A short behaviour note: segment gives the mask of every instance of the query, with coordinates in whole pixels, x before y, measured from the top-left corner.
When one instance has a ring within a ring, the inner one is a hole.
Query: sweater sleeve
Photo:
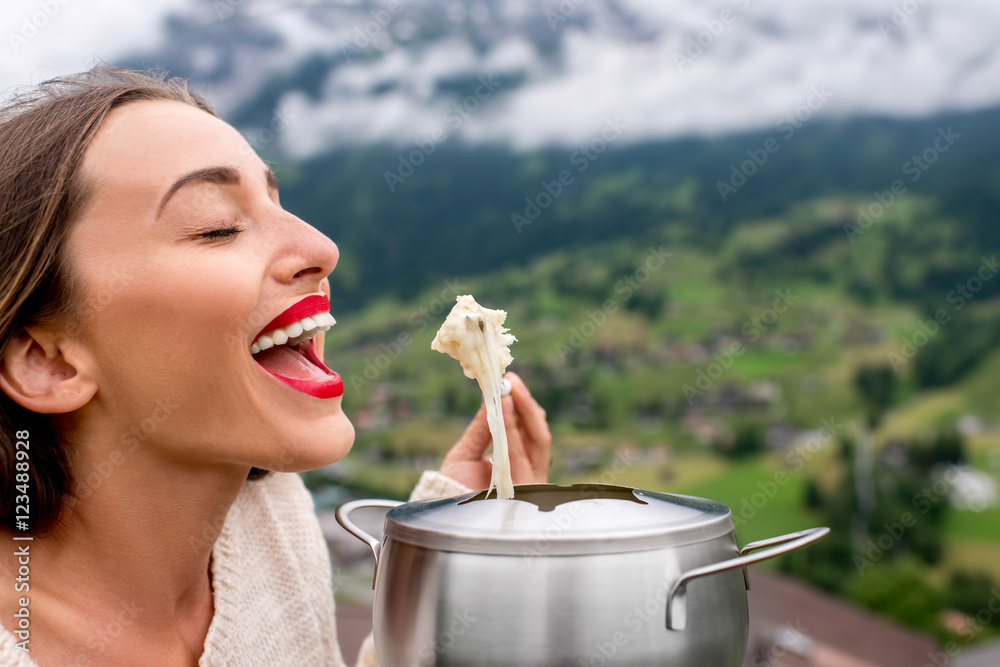
[[[471,493],[472,489],[453,479],[437,471],[425,471],[410,496],[410,502],[414,501],[450,497]]]
[[[453,479],[436,471],[425,471],[410,496],[410,501],[426,500],[434,498],[450,497],[472,492],[473,490]],[[363,643],[358,656],[357,667],[379,667],[374,645],[373,635],[369,635]]]

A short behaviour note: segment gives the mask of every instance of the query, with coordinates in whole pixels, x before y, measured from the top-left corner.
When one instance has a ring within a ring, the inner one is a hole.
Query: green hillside
[[[879,295],[920,300],[928,289],[944,294],[1000,237],[994,218],[1000,207],[1000,136],[995,132],[1000,110],[909,121],[862,119],[809,123],[787,138],[773,131],[718,138],[630,144],[627,130],[601,154],[554,148],[520,155],[498,146],[469,147],[452,141],[437,147],[403,182],[386,183],[386,174],[404,171],[400,161],[409,163],[416,146],[383,146],[330,153],[296,165],[277,158],[284,205],[337,240],[343,255],[335,280],[335,299],[341,311],[358,309],[382,294],[411,299],[420,289],[450,276],[482,275],[512,265],[523,266],[554,251],[592,247],[619,239],[644,240],[647,236],[687,245],[714,256],[723,245],[729,245],[735,265],[726,269],[757,279],[775,270],[782,276],[841,280],[855,299],[872,299]],[[879,207],[875,192],[890,194],[894,180],[904,188],[885,214],[872,219],[876,228],[893,219],[893,232],[881,237],[882,251],[863,234],[849,243],[843,224],[857,225],[859,208]],[[719,193],[719,182],[734,183],[733,169],[752,173],[735,193]],[[780,148],[758,168],[751,160],[771,138]],[[802,253],[814,254],[823,250],[832,254],[818,265],[799,262]],[[826,200],[833,208],[818,215],[810,202]],[[755,223],[754,239],[740,229]],[[573,182],[562,186],[560,173]]]
[[[507,309],[514,364],[548,414],[555,436],[552,479],[561,482],[596,480],[711,497],[733,507],[740,543],[821,524],[835,528],[823,545],[777,565],[943,639],[959,631],[942,621],[944,608],[975,614],[983,582],[1000,581],[1000,511],[953,508],[944,494],[924,507],[919,495],[958,463],[1000,480],[1000,433],[994,420],[1000,400],[1000,281],[994,261],[1000,179],[1000,137],[985,130],[1000,112],[901,123],[875,120],[829,123],[798,134],[725,203],[713,184],[743,152],[767,135],[624,147],[601,158],[519,234],[511,220],[569,158],[558,150],[518,156],[496,149],[444,148],[393,193],[380,180],[386,152],[332,156],[279,171],[285,203],[338,240],[343,255],[332,298],[339,323],[327,336],[327,360],[346,380],[345,408],[357,426],[356,450],[329,474],[358,493],[404,498],[422,468],[435,467],[482,400],[453,360],[430,350],[430,341],[458,294],[471,293],[485,306]],[[859,209],[872,212],[915,154],[921,154],[948,125],[962,137],[866,225],[859,225]],[[873,443],[874,506],[864,508],[856,495],[855,453],[869,437]],[[920,519],[869,565],[881,576],[868,579],[866,539],[878,539],[908,511]],[[893,591],[915,589],[921,604],[900,609]],[[997,631],[984,627],[976,640]]]

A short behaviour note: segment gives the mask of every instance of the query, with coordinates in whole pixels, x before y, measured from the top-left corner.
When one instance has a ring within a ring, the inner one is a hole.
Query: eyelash
[[[244,231],[244,228],[240,227],[228,227],[208,231],[200,234],[201,238],[210,240],[215,239],[219,239],[232,237]]]

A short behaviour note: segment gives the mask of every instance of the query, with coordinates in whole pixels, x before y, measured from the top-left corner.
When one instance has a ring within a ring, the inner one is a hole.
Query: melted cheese
[[[493,441],[493,468],[487,496],[496,487],[498,498],[512,499],[514,494],[506,435],[501,404],[503,373],[512,361],[509,345],[517,339],[502,326],[507,316],[505,311],[482,308],[470,295],[457,296],[457,302],[445,320],[432,343],[432,349],[449,355],[459,361],[466,376],[477,381],[483,394],[487,412],[487,419]]]

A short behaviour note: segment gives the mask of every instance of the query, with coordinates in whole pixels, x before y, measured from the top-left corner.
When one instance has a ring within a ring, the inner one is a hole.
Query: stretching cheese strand
[[[479,305],[471,295],[457,296],[457,302],[445,320],[432,343],[431,348],[449,355],[459,361],[466,376],[477,381],[483,394],[487,412],[487,418],[494,445],[492,474],[487,496],[496,488],[498,498],[513,499],[514,493],[506,435],[501,404],[503,373],[512,361],[509,345],[517,339],[502,326],[507,316],[505,311],[486,309]]]

